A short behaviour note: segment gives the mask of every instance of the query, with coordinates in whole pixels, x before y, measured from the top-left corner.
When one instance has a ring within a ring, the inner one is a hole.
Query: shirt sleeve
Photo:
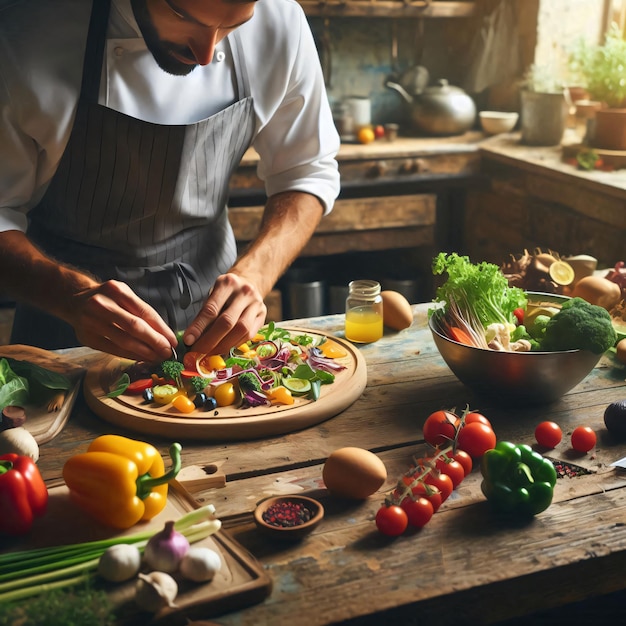
[[[264,181],[268,197],[287,189],[308,192],[318,197],[324,205],[326,215],[330,212],[339,193],[340,181],[336,156],[340,143],[339,136],[333,121],[318,55],[309,26],[301,8],[295,3],[282,3],[281,17],[273,16],[273,24],[267,23],[266,28],[275,27],[276,21],[284,23],[287,33],[282,37],[276,37],[277,44],[273,47],[265,45],[268,58],[260,60],[256,79],[251,78],[255,109],[260,117],[260,128],[252,144],[260,157],[257,174]],[[264,75],[265,85],[258,79]],[[285,4],[290,10],[285,12]]]
[[[26,231],[27,223],[28,202],[33,193],[37,157],[35,144],[20,131],[15,115],[15,111],[11,107],[6,82],[0,73],[0,231],[15,230]]]

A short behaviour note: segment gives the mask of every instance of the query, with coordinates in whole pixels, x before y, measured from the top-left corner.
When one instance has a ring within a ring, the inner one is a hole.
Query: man
[[[18,0],[0,5],[0,290],[18,302],[11,342],[32,344],[51,349],[81,344],[136,360],[166,359],[177,342],[173,330],[184,330],[184,342],[205,353],[220,353],[254,335],[267,313],[262,300],[309,239],[324,213],[330,211],[340,188],[335,157],[339,142],[332,120],[314,44],[304,15],[295,0],[94,0],[65,0]],[[268,199],[259,236],[238,259],[226,208],[229,178],[250,144],[260,153],[259,175],[265,180]]]

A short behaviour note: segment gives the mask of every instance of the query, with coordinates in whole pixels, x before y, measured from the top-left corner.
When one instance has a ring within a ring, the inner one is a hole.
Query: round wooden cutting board
[[[106,396],[130,362],[113,356],[87,371],[84,382],[84,393],[87,404],[95,413],[107,422],[142,433],[176,439],[229,440],[245,440],[278,435],[305,428],[323,421],[339,413],[352,404],[361,394],[366,386],[367,376],[365,360],[357,348],[346,340],[322,332],[296,328],[286,330],[303,332],[311,335],[326,336],[341,345],[348,352],[347,356],[336,360],[346,368],[336,373],[335,381],[331,384],[322,385],[319,399],[315,401],[296,398],[294,404],[244,408],[224,407],[211,411],[196,410],[189,414],[182,414],[173,407],[144,403],[141,397],[123,394],[113,399]]]

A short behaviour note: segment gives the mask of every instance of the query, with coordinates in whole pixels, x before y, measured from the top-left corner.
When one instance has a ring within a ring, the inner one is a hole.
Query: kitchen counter
[[[228,532],[261,562],[274,584],[270,597],[258,604],[221,615],[196,616],[224,626],[292,625],[294,620],[310,626],[344,623],[361,626],[388,624],[490,624],[525,615],[527,623],[535,623],[533,613],[626,588],[626,482],[624,473],[609,465],[626,454],[626,445],[611,438],[603,425],[605,406],[626,396],[624,373],[606,355],[586,379],[556,403],[536,408],[497,405],[468,391],[450,372],[435,347],[427,325],[427,304],[415,305],[413,326],[399,333],[387,331],[380,341],[359,347],[367,366],[368,385],[355,403],[336,416],[308,429],[281,436],[249,441],[184,441],[184,427],[181,431],[184,464],[217,465],[227,475],[225,488],[197,489],[193,495],[200,503],[213,503]],[[480,489],[481,475],[477,466],[421,531],[409,532],[393,540],[378,534],[373,519],[384,498],[415,458],[429,452],[422,438],[422,425],[429,413],[444,408],[462,408],[469,404],[490,419],[498,439],[534,444],[533,430],[540,421],[553,420],[561,426],[565,440],[549,455],[587,469],[590,473],[558,479],[553,504],[527,525],[502,523],[492,516]],[[384,462],[389,476],[379,493],[363,501],[349,501],[328,495],[321,480],[323,463],[331,452],[347,445],[373,450]],[[255,528],[251,514],[258,500],[273,493],[310,495],[321,500],[327,512],[322,523],[301,543],[273,542]],[[40,468],[47,480],[57,481],[66,458],[86,448],[99,433],[113,432],[137,438],[136,434],[111,426],[94,415],[79,398],[66,427],[55,439],[41,446]],[[585,424],[597,431],[598,445],[587,455],[574,455],[569,448],[569,435],[576,426]],[[296,320],[294,326],[343,335],[344,315]],[[64,353],[76,363],[94,367],[99,353],[82,348]],[[579,623],[576,610],[561,611],[551,623]],[[171,442],[148,438],[164,455]],[[611,623],[601,611],[595,611],[589,621]]]
[[[521,144],[519,132],[488,138],[480,143],[480,178],[468,192],[464,209],[463,243],[458,247],[471,256],[499,264],[527,249],[539,248],[552,250],[562,255],[589,254],[597,258],[601,267],[612,267],[618,260],[624,260],[624,242],[626,238],[626,170],[606,171],[583,171],[563,161],[563,147],[532,147]],[[576,136],[565,133],[564,146],[577,143]]]

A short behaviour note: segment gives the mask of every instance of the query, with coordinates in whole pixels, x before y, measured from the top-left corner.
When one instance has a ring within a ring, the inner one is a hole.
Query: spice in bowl
[[[258,527],[271,533],[276,537],[293,538],[300,538],[311,531],[323,518],[324,510],[320,502],[305,496],[278,496],[268,498],[260,502],[254,512],[254,518]]]

